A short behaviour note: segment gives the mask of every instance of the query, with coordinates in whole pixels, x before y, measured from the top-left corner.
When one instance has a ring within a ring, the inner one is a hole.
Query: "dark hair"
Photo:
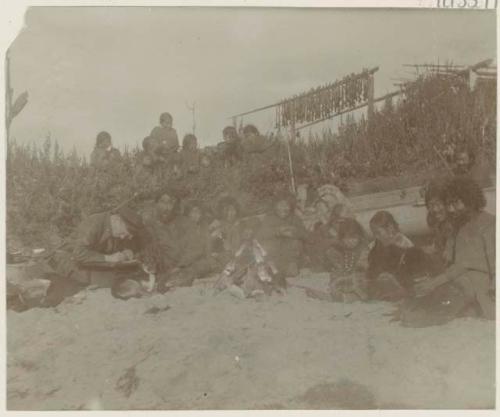
[[[235,138],[238,136],[236,128],[232,126],[227,126],[222,130],[223,136],[228,136],[231,138]]]
[[[471,163],[475,162],[475,153],[474,149],[466,144],[461,144],[456,147],[454,154],[456,156],[461,153],[465,153],[469,156],[470,162]]]
[[[150,146],[153,139],[149,136],[148,136],[144,138],[142,142],[142,146],[143,150],[148,150],[146,149]]]
[[[258,130],[254,125],[250,124],[247,124],[243,129],[243,134],[246,135],[255,134],[253,135],[258,135],[260,134]]]
[[[195,200],[191,200],[186,203],[184,207],[184,211],[183,212],[185,216],[188,216],[192,210],[196,207],[200,209],[202,213],[203,218],[206,213],[206,211],[204,205],[200,202],[202,201]]]
[[[183,143],[182,144],[183,148],[187,148],[189,145],[194,144],[196,147],[198,142],[198,141],[195,135],[191,134],[186,134],[183,139]]]
[[[166,112],[165,112],[160,115],[160,119],[159,120],[161,124],[163,121],[170,120],[172,123],[173,119],[173,118],[170,113]]]
[[[342,203],[338,203],[334,205],[331,211],[331,216],[329,217],[333,220],[337,220],[341,218],[340,213],[341,215],[341,210],[347,207],[346,204]]]
[[[107,141],[111,141],[111,136],[108,132],[104,131],[102,131],[97,135],[96,140],[96,146],[101,146]]]
[[[237,217],[239,217],[241,212],[241,208],[238,202],[235,198],[228,196],[227,196],[220,199],[217,205],[216,211],[218,218],[222,220],[224,217],[224,210],[229,206],[233,206],[235,209],[237,213]]]
[[[359,222],[353,219],[346,219],[341,221],[338,228],[338,236],[340,240],[351,237],[359,237],[361,241],[364,239],[365,235],[364,229]]]
[[[467,208],[478,211],[484,209],[486,205],[486,199],[482,189],[477,182],[472,179],[465,177],[457,177],[450,181],[444,191],[444,201],[448,204],[460,200]]]
[[[434,180],[429,183],[425,188],[425,202],[427,209],[431,200],[436,199],[440,200],[444,202],[444,191],[447,185],[450,180],[448,179],[440,180]]]
[[[278,194],[277,194],[273,201],[273,207],[275,207],[278,203],[282,201],[286,201],[289,205],[292,212],[295,208],[296,204],[296,199],[294,195],[289,192],[283,192]]]
[[[135,236],[143,232],[144,228],[144,224],[140,215],[130,208],[126,206],[123,206],[118,208],[111,211],[111,214],[117,214],[123,221],[127,227],[128,231],[134,236]]]
[[[382,228],[385,229],[389,228],[390,226],[394,227],[398,232],[399,230],[399,226],[398,224],[391,213],[387,211],[383,210],[374,214],[370,221],[370,226],[377,226]]]
[[[172,198],[176,200],[180,200],[180,198],[178,194],[175,190],[168,188],[163,188],[155,193],[153,198],[155,203],[159,202],[160,199],[165,195],[167,195]]]
[[[172,210],[172,213],[179,214],[180,210],[181,200],[178,194],[178,193],[171,189],[163,189],[156,192],[153,197],[154,201],[155,204],[159,202],[163,196],[167,195],[172,199],[175,201],[174,206]]]

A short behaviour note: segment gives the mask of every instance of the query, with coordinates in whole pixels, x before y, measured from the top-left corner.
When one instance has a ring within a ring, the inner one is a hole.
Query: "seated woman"
[[[298,275],[304,248],[304,243],[307,237],[307,233],[301,220],[293,213],[294,209],[294,197],[288,194],[284,194],[276,198],[271,212],[265,215],[259,232],[257,235],[257,239],[267,253],[270,259],[276,266],[279,272],[286,277],[293,277]]]

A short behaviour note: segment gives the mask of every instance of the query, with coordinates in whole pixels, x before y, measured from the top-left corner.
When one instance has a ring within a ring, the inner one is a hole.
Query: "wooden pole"
[[[192,111],[193,131],[193,135],[195,135],[196,125],[196,114],[195,116],[196,108],[196,104],[197,103],[193,102]]]
[[[289,163],[289,167],[291,182],[291,188],[294,195],[296,194],[296,189],[294,177],[293,164],[292,159],[290,142],[292,141],[295,142],[296,129],[295,126],[295,121],[293,118],[291,126],[291,131],[290,137],[287,141],[287,147]]]
[[[7,50],[6,57],[5,65],[6,73],[6,118],[5,123],[6,121],[6,141],[8,144],[10,137],[11,112],[12,102],[13,90],[11,86],[10,77],[10,61],[9,50]]]
[[[374,78],[373,74],[371,74],[368,79],[368,106],[367,119],[368,123],[370,123],[372,119],[374,111]]]
[[[442,161],[443,165],[451,175],[455,175],[453,171],[442,154],[439,151],[436,147],[437,146],[433,146],[433,148],[435,152],[441,161]]]
[[[194,101],[190,107],[190,105],[186,103],[186,105],[187,109],[191,111],[192,117],[192,134],[195,135],[196,124],[195,113],[196,104]]]

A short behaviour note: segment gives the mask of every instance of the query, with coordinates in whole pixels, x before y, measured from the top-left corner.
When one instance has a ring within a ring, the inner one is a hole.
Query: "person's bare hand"
[[[124,260],[126,261],[135,259],[134,258],[134,253],[129,249],[125,249],[125,250],[121,252],[125,258]]]
[[[293,228],[288,226],[283,226],[285,227],[280,228],[280,235],[284,237],[289,237],[289,238],[293,237],[294,232]]]
[[[117,252],[110,255],[105,255],[105,261],[108,262],[116,263],[117,262],[122,262],[126,260],[127,259],[125,254],[122,252]]]
[[[414,287],[416,296],[421,297],[426,295],[433,291],[438,285],[438,283],[436,279],[432,278],[424,278],[417,281]]]

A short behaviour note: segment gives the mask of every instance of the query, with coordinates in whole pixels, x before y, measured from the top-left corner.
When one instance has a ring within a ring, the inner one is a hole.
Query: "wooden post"
[[[287,147],[289,162],[289,167],[291,182],[291,188],[294,195],[296,194],[296,188],[295,184],[292,159],[290,142],[295,142],[295,138],[296,132],[295,122],[294,118],[293,118],[290,131],[290,137],[287,141]]]
[[[12,101],[13,91],[11,87],[10,78],[10,63],[9,50],[7,50],[6,57],[5,65],[6,75],[6,101],[5,105],[6,107],[5,111],[6,135],[6,141],[8,144],[10,137],[11,112],[12,105]]]
[[[374,110],[374,75],[370,73],[368,80],[368,108],[367,117],[368,123],[370,122],[373,116]]]

